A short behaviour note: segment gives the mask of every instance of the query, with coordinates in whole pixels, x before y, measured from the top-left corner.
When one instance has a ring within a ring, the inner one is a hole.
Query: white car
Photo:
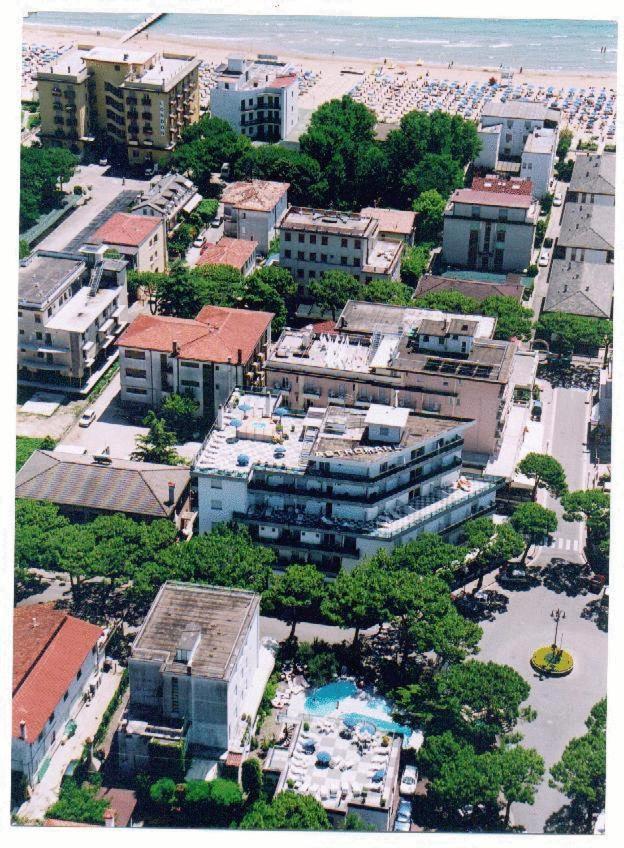
[[[553,206],[558,207],[562,205],[562,198],[560,193],[556,193],[554,196],[553,201]]]
[[[545,250],[541,253],[538,264],[541,267],[547,267],[550,260],[550,256],[549,251]]]
[[[99,161],[99,165],[104,167],[108,165],[108,160],[105,158],[101,158]]]
[[[194,240],[193,245],[194,248],[200,248],[203,246],[204,242],[204,238],[203,237],[199,237]]]
[[[400,785],[400,795],[412,795],[415,793],[418,780],[418,772],[415,766],[407,765],[404,769]]]
[[[79,421],[79,426],[83,428],[89,427],[93,422],[96,418],[96,411],[92,408],[87,408],[83,413]]]

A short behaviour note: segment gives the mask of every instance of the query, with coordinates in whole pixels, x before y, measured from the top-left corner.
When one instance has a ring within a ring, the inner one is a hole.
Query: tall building
[[[529,136],[536,130],[553,129],[557,133],[561,118],[561,111],[542,103],[511,100],[507,102],[498,101],[492,102],[484,107],[481,113],[478,133],[483,145],[480,153],[475,162],[476,166],[492,167],[490,158],[493,154],[496,159],[520,159]]]
[[[304,416],[284,410],[281,392],[261,394],[234,392],[216,419],[193,463],[192,473],[197,483],[199,531],[208,533],[216,523],[234,521],[247,527],[253,538],[275,549],[281,562],[310,561],[332,574],[342,566],[352,568],[358,560],[414,539],[423,532],[450,533],[469,518],[492,510],[500,478],[460,476],[464,432],[474,423],[470,420],[418,413],[394,405],[374,404],[361,408],[333,403],[309,408]]]
[[[281,391],[288,407],[295,410],[304,410],[311,406],[342,405],[364,408],[373,403],[386,404],[397,401],[400,406],[422,412],[474,420],[465,435],[466,449],[473,461],[498,453],[513,392],[510,378],[516,347],[514,343],[492,339],[496,319],[474,315],[454,315],[438,311],[349,301],[337,323],[337,331],[332,333],[314,332],[311,328],[284,331],[266,363],[266,385],[271,391]]]
[[[38,251],[22,264],[19,271],[18,306],[18,379],[25,382],[53,383],[80,391],[87,390],[104,370],[112,363],[115,352],[113,342],[127,324],[126,261],[104,257],[104,247],[83,246],[78,253]]]
[[[285,138],[297,124],[299,87],[297,75],[290,67],[273,56],[260,56],[254,61],[239,57],[231,57],[216,69],[216,83],[210,94],[210,115],[226,120],[234,130],[253,139],[275,141]]]
[[[532,186],[530,180],[504,181],[491,176],[481,180],[475,180],[471,188],[458,189],[451,195],[444,213],[442,258],[445,262],[452,266],[484,271],[505,272],[521,272],[530,265],[536,227],[539,216],[539,204],[532,198]]]
[[[249,723],[253,724],[272,667],[269,652],[261,647],[259,635],[259,595],[241,590],[167,581],[161,587],[134,640],[128,662],[129,680],[129,704],[118,733],[120,769],[131,772],[148,770],[170,745],[186,750],[189,756],[218,758],[225,752],[242,753],[249,744]]]
[[[350,274],[363,282],[369,282],[376,278],[399,280],[400,262],[404,247],[403,240],[381,238],[380,220],[372,215],[297,207],[290,207],[279,224],[280,242],[280,266],[288,269],[299,286],[300,296],[307,296],[309,282],[321,277],[326,271],[340,270]]]
[[[200,59],[193,56],[149,51],[120,46],[79,49],[65,54],[48,70],[37,73],[41,120],[40,137],[44,143],[66,146],[79,154],[97,141],[126,155],[130,164],[139,165],[161,160],[173,150],[184,128],[199,119],[199,97],[198,74]]]

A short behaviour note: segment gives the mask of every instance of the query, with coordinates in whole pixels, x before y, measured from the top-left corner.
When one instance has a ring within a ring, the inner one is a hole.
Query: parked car
[[[562,199],[561,194],[557,192],[554,196],[553,201],[553,206],[558,207],[562,205]]]
[[[400,799],[395,820],[394,827],[394,832],[409,832],[411,827],[412,820],[411,811],[411,802],[405,799]]]
[[[85,428],[90,426],[96,418],[96,411],[92,408],[87,408],[83,413],[79,421],[79,426]]]
[[[216,217],[210,222],[210,226],[213,228],[217,228],[221,226],[222,221],[222,217]]]
[[[401,795],[412,795],[415,793],[418,780],[418,772],[415,766],[407,765],[403,772],[399,790]]]
[[[201,248],[203,246],[204,242],[204,238],[203,237],[199,237],[195,239],[193,243],[193,247],[197,248]]]
[[[108,161],[107,158],[101,158],[99,161],[99,165],[103,167],[107,166],[108,165]]]
[[[543,408],[541,400],[535,399],[533,403],[531,414],[532,420],[539,421],[541,420]]]
[[[538,263],[540,267],[547,267],[549,263],[550,259],[550,254],[548,250],[543,250],[540,256]]]
[[[499,569],[498,583],[502,584],[515,585],[525,585],[530,582],[530,576],[526,568],[521,566],[504,566]]]

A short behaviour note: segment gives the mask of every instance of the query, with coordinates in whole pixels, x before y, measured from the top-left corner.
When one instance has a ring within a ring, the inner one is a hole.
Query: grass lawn
[[[51,449],[56,443],[49,437],[37,438],[39,437],[16,437],[16,471],[20,469],[25,463],[33,452],[43,447],[45,449]]]

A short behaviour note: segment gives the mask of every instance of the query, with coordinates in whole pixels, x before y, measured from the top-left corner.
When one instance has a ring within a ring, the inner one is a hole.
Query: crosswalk
[[[578,552],[580,548],[578,539],[573,540],[555,536],[553,537],[544,537],[537,543],[537,547],[543,547],[551,549],[570,551],[574,551]]]

